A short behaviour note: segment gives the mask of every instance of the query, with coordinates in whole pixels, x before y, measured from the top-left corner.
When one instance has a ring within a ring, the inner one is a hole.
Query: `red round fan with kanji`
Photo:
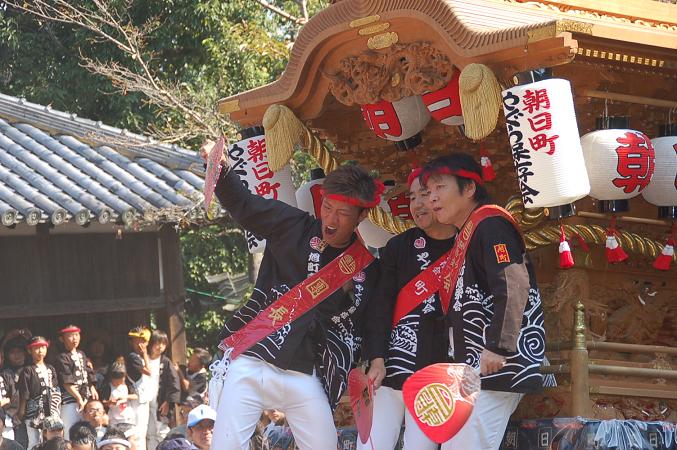
[[[373,384],[369,382],[367,375],[359,368],[352,369],[348,376],[348,389],[352,408],[360,440],[365,445],[369,439],[372,425],[373,413]]]
[[[461,429],[471,415],[475,402],[480,390],[480,378],[478,373],[467,364],[447,364],[442,363],[429,366],[416,372],[405,381],[402,391],[405,404],[410,413],[422,431],[434,442],[443,443],[447,441]]]

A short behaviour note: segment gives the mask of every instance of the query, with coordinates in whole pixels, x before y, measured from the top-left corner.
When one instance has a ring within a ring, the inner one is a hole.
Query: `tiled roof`
[[[56,226],[69,221],[85,226],[93,221],[129,223],[151,211],[171,208],[190,209],[202,200],[203,178],[202,162],[195,153],[175,146],[152,144],[149,138],[58,111],[17,98],[0,94],[0,217],[2,225],[9,226],[24,222],[30,225],[48,221]],[[132,142],[131,146],[117,145],[126,140]],[[108,141],[111,145],[99,145]]]

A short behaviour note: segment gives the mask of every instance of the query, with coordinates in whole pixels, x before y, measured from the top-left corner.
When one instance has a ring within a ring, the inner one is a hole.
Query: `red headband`
[[[454,170],[450,169],[447,167],[442,167],[432,171],[428,173],[424,174],[424,179],[425,183],[432,175],[450,175],[469,179],[473,181],[479,185],[483,185],[483,181],[481,175],[477,174],[477,173],[462,169]]]
[[[351,205],[358,206],[364,208],[371,208],[375,207],[380,203],[381,199],[381,194],[383,194],[385,187],[383,183],[379,179],[374,179],[375,192],[374,193],[374,199],[368,202],[355,197],[352,197],[340,194],[328,194],[322,188],[321,192],[324,197],[334,200],[340,201]]]
[[[74,332],[81,332],[81,330],[80,328],[76,326],[74,326],[70,327],[64,328],[59,331],[59,334],[62,334]]]
[[[412,187],[411,186],[417,177],[418,178],[421,174],[424,168],[420,167],[417,167],[419,168],[414,168],[409,175],[407,179],[407,184],[410,189]]]
[[[32,348],[46,346],[44,347],[49,347],[49,343],[47,341],[43,340],[37,340],[39,341],[33,342],[31,343],[26,346],[27,349],[31,349]]]

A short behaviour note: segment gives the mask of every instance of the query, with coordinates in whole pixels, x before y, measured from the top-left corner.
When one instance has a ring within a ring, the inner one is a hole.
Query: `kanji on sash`
[[[620,137],[615,140],[621,145],[615,149],[618,155],[617,172],[619,176],[611,182],[617,187],[622,188],[625,193],[631,193],[637,189],[640,193],[649,183],[653,174],[655,165],[653,148],[647,137],[643,134],[630,132],[624,132],[624,137]]]

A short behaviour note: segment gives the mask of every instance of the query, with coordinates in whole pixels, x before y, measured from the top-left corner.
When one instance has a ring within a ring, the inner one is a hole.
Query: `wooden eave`
[[[403,0],[399,1],[377,0],[344,0],[315,15],[303,28],[293,48],[287,68],[278,80],[270,84],[223,99],[219,103],[219,112],[228,114],[243,127],[260,124],[267,107],[276,103],[286,104],[303,120],[315,119],[325,111],[330,82],[321,72],[333,73],[342,59],[373,49],[372,41],[389,33],[396,34],[398,42],[428,41],[447,54],[454,65],[461,69],[471,62],[480,62],[488,65],[506,82],[514,72],[566,64],[578,54],[578,45],[574,37],[583,37],[588,40],[617,41],[626,46],[650,47],[663,52],[677,48],[677,35],[673,30],[630,23],[611,22],[602,18],[578,17],[566,13],[503,0]]]

